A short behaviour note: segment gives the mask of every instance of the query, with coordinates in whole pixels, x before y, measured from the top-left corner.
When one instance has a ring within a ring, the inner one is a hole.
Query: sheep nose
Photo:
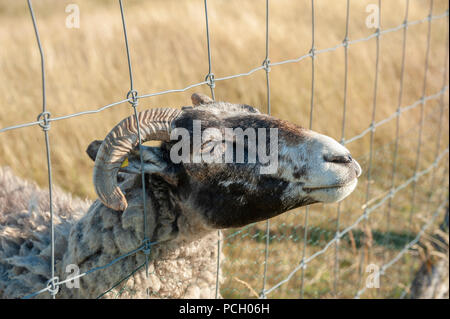
[[[325,155],[324,158],[325,161],[328,162],[340,164],[344,164],[351,163],[353,160],[350,154],[347,155]]]
[[[325,161],[337,164],[350,164],[355,169],[356,177],[360,176],[362,172],[362,170],[358,162],[352,158],[350,154],[346,154],[348,155],[325,155],[324,158]]]
[[[355,160],[353,160],[353,164],[355,168],[356,172],[356,176],[357,178],[361,176],[360,175],[362,174],[362,169],[358,162]]]

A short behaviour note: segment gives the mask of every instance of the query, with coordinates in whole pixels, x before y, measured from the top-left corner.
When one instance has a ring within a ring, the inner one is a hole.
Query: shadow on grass
[[[372,230],[372,244],[375,246],[383,246],[389,248],[387,249],[399,250],[403,249],[406,244],[416,237],[417,233],[412,233],[408,231],[400,232],[391,231],[391,232]],[[303,241],[305,231],[303,227],[296,227],[288,229],[271,230],[270,235],[270,243],[277,242],[281,242],[287,240],[295,242]],[[308,228],[308,245],[313,246],[321,246],[330,241],[334,238],[335,234],[334,230],[325,229],[317,227]],[[240,233],[241,236],[237,236],[227,239],[228,242],[232,242],[235,240],[241,240],[245,238],[248,240],[253,240],[259,243],[266,243],[266,235],[265,231],[249,229],[249,233]],[[361,247],[365,236],[364,232],[358,229],[353,229],[352,232],[354,242],[357,248]],[[351,238],[349,233],[347,233],[340,239],[350,245],[351,243]]]

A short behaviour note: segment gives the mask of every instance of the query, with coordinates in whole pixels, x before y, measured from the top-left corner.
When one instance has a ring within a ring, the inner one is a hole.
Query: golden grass
[[[124,99],[130,87],[119,7],[116,1],[77,1],[81,14],[81,29],[65,28],[65,6],[73,1],[35,1],[34,5],[46,59],[48,109],[54,117],[92,109]],[[208,71],[203,1],[124,1],[135,86],[140,95],[174,88],[178,89],[203,80]],[[34,120],[41,111],[40,61],[30,17],[25,2],[0,1],[0,128]],[[261,0],[229,1],[209,1],[209,10],[213,72],[217,78],[247,71],[261,64],[265,56],[265,2]],[[102,138],[119,121],[133,112],[127,103],[97,114],[52,123],[50,133],[53,175],[56,184],[78,196],[94,198],[91,176],[93,164],[83,152],[92,140]],[[227,259],[224,263],[225,284],[221,292],[228,297],[250,297],[261,290],[264,255],[264,222],[246,228],[224,242]],[[321,54],[315,58],[315,79],[313,129],[341,140],[344,84],[344,48],[335,51]],[[276,0],[270,3],[270,60],[274,62],[300,57],[311,48],[311,1]],[[349,46],[348,87],[345,138],[349,139],[370,126],[373,100],[375,68],[375,39]],[[311,58],[296,63],[274,66],[270,74],[273,115],[308,127],[311,95]],[[407,239],[409,231],[416,232],[423,223],[417,218],[429,215],[436,206],[443,191],[447,197],[448,156],[441,161],[432,182],[430,173],[418,182],[415,202],[411,206],[412,186],[400,191],[392,203],[390,230],[402,240]],[[11,166],[17,175],[37,181],[42,187],[48,185],[43,134],[38,126],[0,133],[0,166]],[[272,220],[268,270],[268,288],[283,278],[298,264],[302,256],[304,209],[291,212]],[[402,35],[402,30],[381,36],[380,42],[379,78],[375,119],[379,121],[394,113],[398,104]],[[369,261],[381,264],[398,251],[400,246],[388,247],[376,239],[360,265],[360,245],[353,247],[349,238],[339,246],[339,297],[351,297],[360,286],[359,273]],[[427,22],[409,27],[408,33],[402,106],[414,103],[422,96],[426,47]],[[448,94],[430,101],[425,105],[423,141],[419,170],[426,168],[434,159],[435,154],[448,147]],[[369,199],[380,198],[389,190],[395,137],[395,119],[377,129],[374,137],[370,193]],[[334,46],[342,42],[345,32],[346,0],[317,0],[315,6],[316,16],[315,45],[318,50]],[[266,91],[264,70],[250,76],[217,82],[216,99],[250,104],[266,111]],[[420,106],[401,115],[400,142],[396,181],[397,186],[413,175],[415,167]],[[305,297],[333,297],[335,246],[310,264],[305,272]],[[307,256],[324,246],[335,234],[338,205],[315,205],[310,208],[307,249]],[[447,18],[432,21],[431,44],[426,95],[437,93],[443,86]],[[366,297],[395,297],[410,280],[409,268],[415,264],[409,253],[382,281],[382,289],[366,293]],[[342,203],[340,222],[341,230],[361,215],[366,198],[367,175],[363,175],[356,191]],[[139,101],[139,109],[163,106],[179,107],[190,103],[189,95],[196,91],[210,93],[206,85],[187,92],[162,95]],[[349,39],[365,37],[375,32],[365,26],[367,1],[351,1]],[[403,22],[406,1],[382,1],[382,29],[395,27]],[[357,227],[355,235],[386,233],[387,202],[370,217],[365,228]],[[370,133],[347,146],[368,173]],[[300,295],[300,271],[293,278],[270,296],[296,298]],[[409,20],[421,19],[427,16],[429,1],[410,0]],[[434,15],[445,13],[447,0],[434,1]],[[441,147],[437,150],[437,128],[442,119]],[[431,193],[432,199],[429,205],[424,204]],[[412,223],[408,219],[413,206]],[[440,117],[441,102],[445,109]]]

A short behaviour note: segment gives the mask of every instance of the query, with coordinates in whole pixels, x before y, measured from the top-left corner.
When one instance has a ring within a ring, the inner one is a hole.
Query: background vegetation
[[[129,89],[129,78],[118,1],[65,1],[44,0],[33,2],[46,60],[48,109],[54,117],[96,108],[124,99]],[[304,298],[351,297],[365,284],[365,266],[370,263],[381,265],[394,257],[417,232],[447,195],[448,189],[448,154],[433,171],[418,180],[414,203],[411,184],[393,197],[389,223],[387,202],[341,241],[338,250],[333,246],[309,264],[304,273]],[[128,1],[124,2],[136,90],[141,94],[181,88],[203,81],[208,71],[203,1]],[[34,120],[42,109],[40,62],[33,29],[26,2],[0,0],[0,128]],[[265,0],[212,0],[208,2],[213,72],[218,77],[245,72],[262,64],[265,56]],[[114,125],[133,111],[127,103],[98,114],[52,122],[50,133],[54,182],[62,188],[81,197],[95,198],[91,178],[93,164],[84,151],[92,140],[103,138]],[[305,229],[305,209],[298,209],[271,220],[267,289],[285,278],[299,263],[303,255],[304,234],[307,229],[306,256],[312,255],[335,236],[338,213],[337,205],[314,205],[309,209],[308,224]],[[265,222],[240,229],[225,231],[223,271],[225,282],[220,289],[224,297],[255,297],[262,288],[265,241]],[[344,78],[344,48],[318,55],[315,60],[315,79],[313,129],[338,140],[342,138]],[[344,137],[350,139],[370,126],[374,90],[376,39],[350,45],[349,49],[347,110]],[[311,1],[276,0],[270,2],[270,60],[276,62],[301,56],[311,49]],[[270,73],[273,115],[305,126],[309,125],[311,90],[311,58],[296,63],[274,66]],[[16,174],[47,187],[47,174],[43,134],[38,126],[0,133],[0,166],[11,166]],[[403,32],[399,30],[382,36],[380,40],[380,57],[376,112],[376,122],[396,112],[398,106]],[[422,98],[428,25],[424,22],[408,28],[402,107],[409,105]],[[428,101],[424,107],[423,143],[418,171],[427,168],[439,153],[448,147],[448,92],[439,98]],[[374,138],[369,206],[389,193],[395,141],[395,119],[377,128]],[[345,32],[346,0],[316,0],[315,5],[315,45],[318,50],[335,46],[343,41]],[[259,71],[249,76],[216,83],[216,99],[251,104],[266,112],[265,71]],[[420,106],[401,115],[396,186],[414,175],[419,132]],[[347,145],[364,170],[358,189],[341,204],[339,222],[341,230],[352,223],[363,213],[366,196],[370,139],[368,135]],[[447,17],[432,22],[426,95],[436,94],[449,82],[444,76],[446,65]],[[415,251],[410,251],[382,277],[380,289],[369,289],[362,297],[399,297],[406,291],[420,259]],[[376,31],[366,27],[366,6],[377,1],[350,1],[349,40],[365,37]],[[190,94],[197,92],[210,93],[207,85],[186,92],[162,95],[139,101],[139,109],[165,106],[178,107],[190,104]],[[382,1],[381,29],[391,28],[403,24],[406,0]],[[299,298],[303,271],[298,271],[288,282],[268,296],[272,298]],[[82,26],[78,29],[65,28],[65,6],[70,3],[79,4]],[[428,14],[429,0],[410,0],[409,20],[424,19]],[[447,9],[448,1],[434,0],[433,15],[443,14]],[[443,124],[442,135],[438,136],[439,123]]]

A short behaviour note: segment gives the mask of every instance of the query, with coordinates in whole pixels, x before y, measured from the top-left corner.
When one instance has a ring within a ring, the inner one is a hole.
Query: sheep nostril
[[[331,156],[324,156],[324,159],[325,161],[339,164],[347,164],[352,162],[353,160],[351,156],[352,155],[335,155]]]

